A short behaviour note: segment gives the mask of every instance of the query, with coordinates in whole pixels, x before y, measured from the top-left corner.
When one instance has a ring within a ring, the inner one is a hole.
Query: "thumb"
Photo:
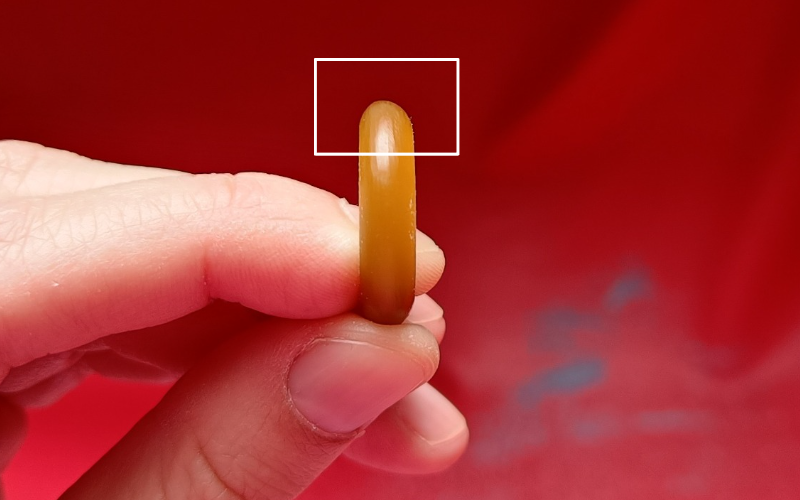
[[[292,499],[311,483],[378,415],[431,377],[439,363],[436,339],[424,328],[416,325],[380,326],[349,314],[332,319],[313,321],[270,320],[233,339],[187,373],[149,414],[61,498],[67,499],[88,498],[124,499],[159,498],[234,499]]]

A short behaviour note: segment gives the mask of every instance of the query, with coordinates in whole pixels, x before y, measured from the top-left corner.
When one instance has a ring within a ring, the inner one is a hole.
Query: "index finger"
[[[346,203],[330,193],[290,179],[265,174],[249,173],[234,175],[196,175],[160,176],[59,195],[7,200],[0,205],[0,267],[4,276],[0,283],[0,369],[21,365],[49,353],[68,350],[109,334],[161,324],[200,309],[215,298],[236,302],[268,314],[292,318],[314,318],[331,316],[354,308],[358,285],[358,227],[346,213]],[[437,282],[444,266],[443,254],[429,238],[419,235],[417,293],[424,293]]]

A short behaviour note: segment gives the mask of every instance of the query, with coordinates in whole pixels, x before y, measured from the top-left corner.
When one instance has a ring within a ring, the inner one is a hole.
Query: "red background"
[[[411,119],[415,131],[414,144],[416,152],[456,152],[456,63],[448,61],[397,61],[385,62],[363,61],[356,62],[320,61],[317,65],[317,116],[318,152],[345,152],[354,153],[358,150],[358,128],[362,112],[375,100],[386,100],[403,103],[404,109]]]
[[[445,308],[449,326],[437,386],[466,412],[473,435],[465,458],[447,473],[418,479],[362,470],[342,459],[308,491],[306,498],[562,499],[567,498],[795,498],[800,490],[800,263],[800,4],[791,0],[696,2],[686,0],[507,2],[455,7],[444,4],[376,4],[350,11],[343,4],[155,2],[114,3],[80,0],[44,6],[33,1],[4,5],[0,43],[0,137],[30,140],[102,159],[204,172],[258,170],[295,177],[356,200],[354,158],[313,158],[313,57],[461,57],[461,157],[418,159],[419,223],[448,253],[448,270],[433,295]],[[53,407],[30,411],[30,437],[3,476],[9,498],[53,498],[156,401],[164,389],[93,379]],[[338,101],[325,100],[332,117],[358,113],[348,104],[364,96],[355,87]],[[396,100],[410,109],[425,109],[418,86],[397,90]],[[431,127],[425,141],[450,141],[452,129]]]

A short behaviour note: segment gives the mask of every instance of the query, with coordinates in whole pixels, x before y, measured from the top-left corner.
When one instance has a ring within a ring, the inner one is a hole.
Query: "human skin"
[[[462,414],[427,383],[438,365],[438,344],[444,333],[443,310],[425,294],[437,283],[445,264],[442,252],[427,235],[417,234],[417,299],[405,324],[383,327],[352,314],[358,296],[358,210],[331,194],[293,180],[267,174],[193,175],[169,170],[110,164],[29,143],[0,140],[0,468],[6,465],[24,437],[24,406],[48,404],[75,386],[88,372],[143,381],[178,381],[165,398],[62,497],[67,498],[294,498],[339,455],[391,472],[424,473],[441,470],[457,460],[467,444],[468,431]]]

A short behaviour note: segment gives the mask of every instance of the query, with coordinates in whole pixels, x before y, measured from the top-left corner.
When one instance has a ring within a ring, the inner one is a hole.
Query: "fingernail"
[[[454,405],[429,384],[424,384],[407,396],[397,408],[400,418],[417,434],[428,443],[435,446],[452,440],[467,432],[466,420]]]
[[[349,433],[364,426],[425,381],[426,373],[422,366],[404,354],[364,342],[334,339],[320,340],[308,350],[299,356],[290,370],[288,381],[289,392],[298,411],[313,424],[326,431],[337,433]]]

